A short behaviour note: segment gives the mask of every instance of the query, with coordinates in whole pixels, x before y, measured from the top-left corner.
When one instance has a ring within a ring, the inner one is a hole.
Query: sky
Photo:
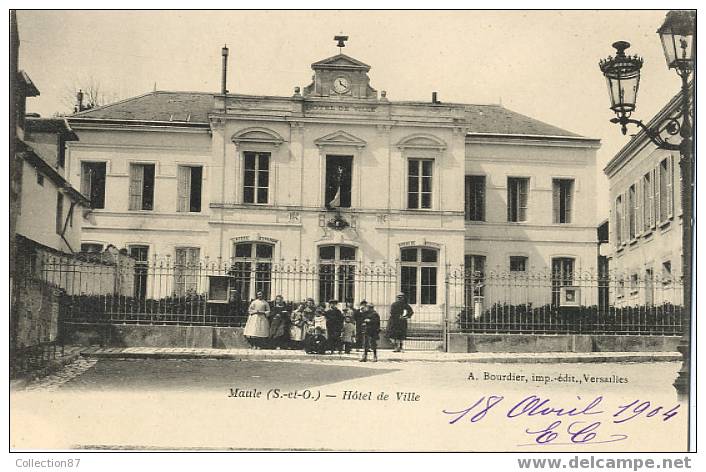
[[[430,100],[433,90],[441,101],[481,104],[492,103],[603,142],[597,158],[598,206],[597,223],[608,216],[607,180],[601,170],[629,139],[607,120],[612,118],[605,81],[598,67],[598,61],[614,52],[611,43],[625,39],[633,45],[627,52],[644,57],[637,109],[633,117],[647,121],[679,90],[680,82],[675,73],[667,68],[657,32],[667,11],[209,11],[18,11],[18,28],[20,36],[20,68],[27,72],[42,94],[28,100],[28,110],[45,116],[70,112],[75,88],[98,83],[109,99],[127,98],[154,90],[220,92],[221,46],[229,46],[228,90],[232,93],[290,96],[295,86],[307,86],[311,80],[310,64],[339,53],[332,36],[343,33],[350,38],[343,52],[370,65],[371,85],[378,90],[386,90],[389,100]]]

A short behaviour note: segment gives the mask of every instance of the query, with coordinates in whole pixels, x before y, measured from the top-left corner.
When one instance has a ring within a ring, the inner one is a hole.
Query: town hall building
[[[370,84],[369,65],[342,53],[312,64],[313,82],[287,96],[260,96],[230,93],[214,93],[157,91],[72,115],[68,121],[80,140],[68,144],[69,179],[92,203],[93,211],[83,229],[82,251],[103,251],[109,244],[126,251],[145,266],[167,260],[169,282],[151,280],[146,271],[134,290],[147,297],[168,293],[204,292],[216,297],[218,279],[199,276],[226,264],[242,299],[251,299],[258,290],[292,299],[374,301],[385,319],[385,308],[401,290],[419,313],[436,320],[447,306],[468,303],[468,298],[444,287],[446,281],[459,274],[475,273],[476,295],[493,304],[490,284],[484,287],[485,274],[559,271],[569,278],[580,270],[595,271],[597,252],[595,202],[596,151],[600,143],[497,106],[439,102],[435,93],[429,102],[392,100]],[[532,293],[525,290],[512,295],[519,302],[550,303],[557,290]]]

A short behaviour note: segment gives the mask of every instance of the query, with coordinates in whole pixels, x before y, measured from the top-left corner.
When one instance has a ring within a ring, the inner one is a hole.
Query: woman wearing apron
[[[249,316],[244,331],[244,335],[249,341],[254,349],[261,349],[268,339],[270,334],[268,316],[269,318],[270,310],[269,304],[263,299],[263,293],[258,290],[256,299],[252,301],[249,307]]]

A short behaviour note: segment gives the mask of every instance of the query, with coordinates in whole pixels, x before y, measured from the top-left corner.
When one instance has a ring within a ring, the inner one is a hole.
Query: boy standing
[[[364,353],[360,362],[367,362],[368,352],[373,351],[373,362],[377,362],[377,342],[379,338],[380,324],[380,318],[378,313],[376,312],[372,303],[368,303],[364,311],[362,311],[363,319],[362,325]]]
[[[346,314],[342,331],[342,340],[344,348],[344,353],[349,354],[356,339],[356,325],[351,314]]]

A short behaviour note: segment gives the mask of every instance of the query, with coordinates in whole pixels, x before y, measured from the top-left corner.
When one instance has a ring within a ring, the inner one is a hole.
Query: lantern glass
[[[637,55],[629,56],[625,54],[625,50],[629,48],[630,44],[625,41],[618,41],[612,44],[616,51],[615,57],[610,56],[604,60],[599,61],[599,67],[606,79],[611,103],[611,109],[621,118],[623,118],[635,109],[640,77],[640,71],[644,61]]]
[[[694,61],[694,19],[693,12],[689,11],[670,11],[667,15],[663,24],[658,31],[662,44],[668,68],[675,68],[681,70],[692,70]]]
[[[622,114],[629,113],[635,109],[640,77],[640,71],[636,70],[629,73],[605,74],[611,102],[611,108],[614,112]]]
[[[660,36],[668,68],[687,69],[691,70],[694,58],[693,35],[677,35],[670,33],[661,33]]]

